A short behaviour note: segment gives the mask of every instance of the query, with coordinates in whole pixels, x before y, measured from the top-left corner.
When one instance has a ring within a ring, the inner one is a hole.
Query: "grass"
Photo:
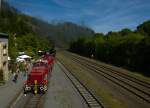
[[[127,72],[125,73],[129,75],[137,78],[145,81],[150,82],[150,77],[145,76],[141,74],[138,72],[134,72],[127,70],[123,68],[117,67],[110,64],[107,64],[98,60],[93,59],[95,60],[88,58],[85,59],[87,59],[98,64],[110,67],[111,68],[118,68],[124,71],[125,71]],[[85,58],[86,57],[84,57],[74,53],[71,53],[71,54]]]
[[[68,69],[77,77],[89,88],[93,90],[94,90],[95,93],[99,98],[102,102],[106,108],[124,108],[125,106],[125,104],[124,103],[119,101],[120,100],[115,99],[111,93],[103,88],[98,82],[91,74],[87,72],[82,68],[75,66],[71,61],[61,54],[57,54],[57,57],[59,60],[60,61],[66,66],[67,66]]]

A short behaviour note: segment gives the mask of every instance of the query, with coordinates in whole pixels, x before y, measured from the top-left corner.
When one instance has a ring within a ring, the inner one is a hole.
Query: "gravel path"
[[[62,71],[56,63],[54,66],[54,68],[52,74],[52,76],[50,80],[49,87],[47,93],[44,98],[44,104],[43,102],[44,108],[87,108],[87,106],[82,98],[74,87],[71,83],[70,81]]]
[[[7,81],[5,85],[0,86],[0,108],[6,108],[18,93],[22,90],[23,86],[23,84],[25,80],[22,73],[20,73],[18,77],[18,79],[17,83],[14,83],[12,80],[13,76],[12,75],[10,79],[8,82]]]
[[[99,85],[107,90],[111,93],[113,97],[119,100],[126,105],[125,106],[125,107],[132,108],[149,108],[150,104],[145,102],[126,90],[119,86],[113,83],[102,76],[98,74],[93,71],[92,71],[86,67],[85,67],[82,65],[81,66],[79,61],[79,63],[77,62],[75,62],[71,60],[72,59],[68,57],[70,56],[66,56],[66,58],[65,57],[65,56],[62,58],[68,59],[70,60],[70,64],[71,64],[71,61],[72,63],[73,64],[79,68],[83,69],[84,71],[85,69],[85,73],[87,73],[91,74],[91,76],[95,77],[95,81],[99,82]],[[81,63],[83,64],[85,63]]]

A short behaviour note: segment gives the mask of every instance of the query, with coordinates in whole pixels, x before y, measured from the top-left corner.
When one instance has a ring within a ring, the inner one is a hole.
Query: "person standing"
[[[15,82],[16,84],[18,77],[18,73],[14,73],[13,82]]]

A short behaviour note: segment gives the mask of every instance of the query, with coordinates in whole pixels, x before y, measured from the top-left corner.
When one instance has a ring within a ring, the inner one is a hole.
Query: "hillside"
[[[8,3],[2,2],[2,6],[0,14],[0,32],[15,33],[19,36],[29,33],[35,34],[37,36],[41,37],[45,36],[50,38],[53,42],[54,40],[55,45],[58,46],[63,47],[61,46],[66,46],[66,43],[70,42],[69,41],[78,37],[92,36],[94,35],[94,31],[86,27],[81,26],[74,24],[70,22],[65,22],[54,24],[50,24],[46,22],[36,18],[26,15],[25,15],[19,11],[9,5]]]
[[[40,37],[36,36],[36,32],[33,29],[34,26],[33,25],[31,22],[33,18],[28,16],[24,15],[18,11],[14,8],[9,6],[6,2],[2,2],[2,6],[0,12],[0,32],[8,33],[9,35],[9,45],[8,49],[9,55],[13,61],[15,61],[19,51],[24,52],[29,55],[33,57],[36,57],[37,55],[37,51],[40,50],[52,50],[50,49],[54,46],[48,37]]]
[[[32,18],[32,25],[34,26],[33,29],[34,27],[34,32],[39,36],[47,36],[49,37],[55,42],[56,46],[63,46],[65,42],[66,43],[70,42],[70,40],[75,39],[79,37],[95,36],[94,35],[94,31],[86,27],[80,26],[76,24],[69,22],[64,22],[60,23],[62,22],[55,24],[50,24],[41,20],[34,18]]]

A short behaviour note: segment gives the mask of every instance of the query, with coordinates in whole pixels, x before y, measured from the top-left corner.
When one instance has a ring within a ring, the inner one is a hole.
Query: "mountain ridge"
[[[18,37],[19,36],[29,33],[35,34],[36,35],[40,37],[44,36],[49,37],[53,42],[54,40],[55,45],[58,46],[62,47],[67,45],[70,41],[79,37],[95,36],[94,35],[94,31],[91,29],[87,27],[75,24],[71,22],[60,22],[53,24],[47,22],[42,20],[35,17],[30,16],[25,14],[21,12],[15,8],[11,6],[6,2],[2,1],[2,5],[0,17],[0,32],[12,33],[16,33]]]

